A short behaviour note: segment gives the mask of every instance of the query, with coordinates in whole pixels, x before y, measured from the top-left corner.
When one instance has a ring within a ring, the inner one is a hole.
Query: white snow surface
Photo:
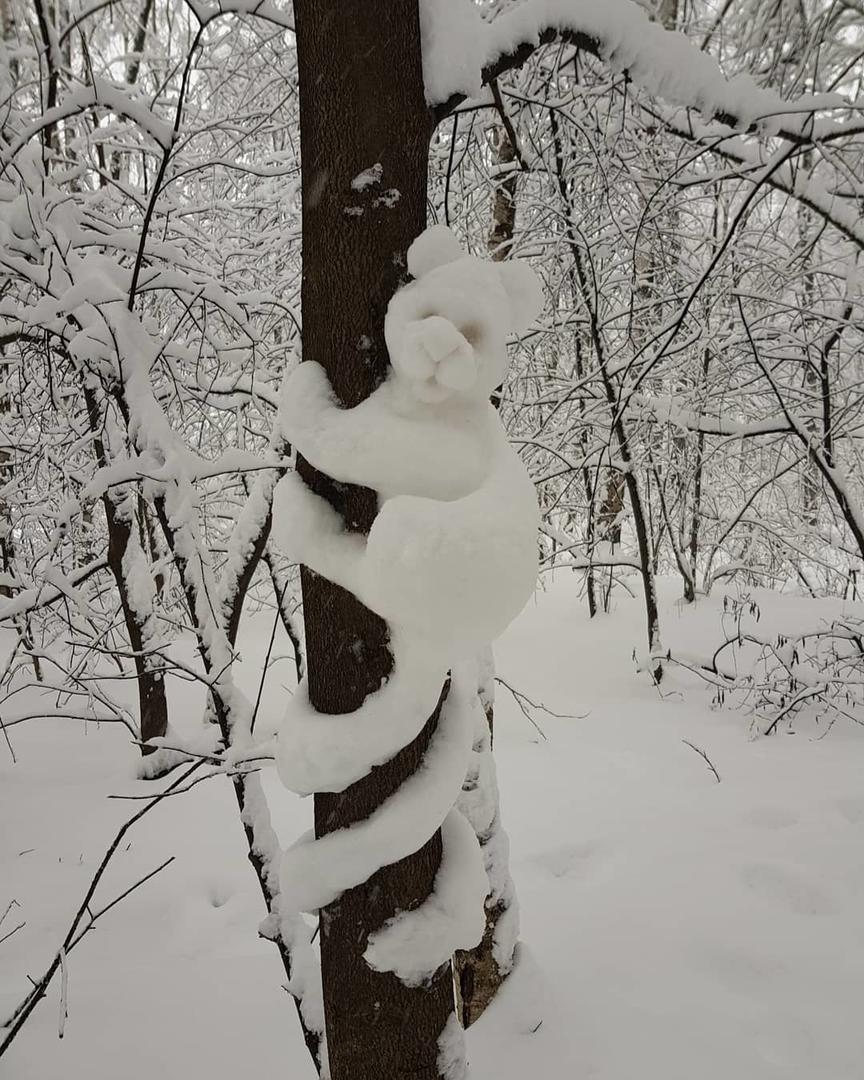
[[[791,732],[754,740],[745,713],[711,709],[711,692],[685,671],[669,668],[660,694],[632,669],[631,652],[645,634],[640,603],[621,595],[612,614],[589,621],[575,575],[556,574],[495,647],[498,671],[508,683],[570,718],[536,715],[544,740],[500,685],[495,716],[495,754],[521,907],[522,941],[515,970],[495,1004],[466,1035],[473,1080],[558,1076],[613,1080],[860,1080],[864,1049],[859,1005],[864,997],[864,731],[838,722],[822,740],[823,727],[798,724]],[[9,1080],[179,1080],[190,1075],[225,1080],[249,1073],[314,1080],[275,949],[255,933],[265,912],[248,859],[229,779],[217,777],[164,802],[134,828],[112,864],[95,903],[107,902],[172,854],[176,861],[111,911],[67,958],[69,1013],[62,1042],[57,1037],[59,979],[0,1065]],[[25,922],[0,948],[0,1012],[9,1013],[53,955],[115,830],[141,804],[106,799],[107,794],[145,794],[163,786],[134,779],[136,752],[123,728],[51,717],[9,727],[17,765],[0,742],[0,910],[17,900],[0,933]],[[668,646],[709,655],[718,642],[724,592],[682,607],[676,583],[659,583]],[[864,606],[755,592],[764,623],[788,630],[845,615],[864,615]],[[245,617],[240,634],[239,688],[254,700],[272,626],[272,613]],[[260,774],[281,844],[311,825],[311,803],[287,792],[271,770]],[[203,686],[168,677],[172,720],[184,740],[197,728],[204,704]],[[294,666],[286,657],[270,666],[261,715],[282,709]],[[719,784],[684,738],[705,750],[722,776]],[[134,708],[134,686],[114,683],[121,701]],[[18,709],[51,705],[32,690]],[[178,659],[194,664],[195,644],[188,638]],[[290,651],[280,630],[273,656]]]
[[[383,176],[383,167],[380,162],[376,162],[375,164],[357,174],[351,182],[351,189],[359,192],[380,184]]]
[[[451,1014],[438,1040],[438,1052],[437,1065],[444,1080],[466,1080],[468,1075],[464,1034],[455,1014]]]

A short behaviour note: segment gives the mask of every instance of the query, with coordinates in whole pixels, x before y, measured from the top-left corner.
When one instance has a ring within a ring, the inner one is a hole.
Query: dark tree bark
[[[487,243],[490,256],[494,261],[501,261],[510,256],[515,226],[518,173],[514,170],[498,181],[494,191],[492,209],[492,224]],[[505,128],[501,126],[495,128],[493,133],[496,162],[500,169],[511,165],[517,160],[513,143]]]
[[[514,967],[515,949],[504,959],[496,948],[496,937],[505,920],[516,915],[516,895],[510,880],[509,887],[500,892],[489,892],[485,907],[486,923],[482,939],[473,949],[457,951],[454,957],[454,979],[460,1023],[466,1029],[479,1019],[494,999],[503,983]],[[491,755],[494,731],[494,663],[490,652],[488,663],[479,691],[488,729],[484,739],[475,744],[473,756],[475,763],[470,769],[462,793],[477,787],[482,781],[481,771],[483,755]],[[496,786],[496,803],[494,816],[486,829],[475,829],[482,850],[500,835],[501,825]],[[503,858],[500,844],[496,858]],[[506,844],[503,857],[508,858]]]
[[[0,496],[0,568],[4,574],[10,575],[14,574],[14,546],[11,508],[6,499]],[[12,474],[12,456],[11,449],[2,448],[0,452],[0,485],[4,486],[10,481]],[[7,388],[0,392],[0,417],[7,416],[11,409],[11,399]],[[8,583],[0,583],[0,597],[12,597],[12,588]],[[3,349],[0,350],[0,373],[5,377],[6,373]]]
[[[425,226],[428,144],[433,122],[424,100],[417,0],[295,0],[301,118],[303,229],[303,355],[322,364],[344,406],[352,407],[374,390],[386,373],[388,362],[382,327],[387,303],[405,275],[405,250]],[[415,908],[428,896],[442,855],[438,832],[416,854],[384,868],[322,911],[320,934],[325,1015],[332,1080],[437,1080],[438,1037],[455,1009],[449,964],[439,971],[429,987],[409,989],[391,974],[373,972],[363,959],[368,937],[398,910]],[[392,669],[387,625],[348,593],[304,568],[302,575],[310,701],[319,711],[332,714],[354,712]],[[318,836],[364,819],[415,771],[437,723],[437,710],[417,739],[392,759],[341,793],[315,795],[315,829]],[[367,531],[378,508],[375,492],[332,482],[301,460],[298,467],[306,483],[330,501],[353,530]],[[377,163],[384,168],[380,184],[354,191],[351,180]]]
[[[124,559],[134,526],[134,518],[124,516],[110,496],[106,494],[103,499],[108,535],[107,561],[117,585],[131,648],[135,654],[136,684],[138,689],[140,737],[142,743],[167,734],[168,712],[163,673],[147,654],[144,628],[130,601],[130,595],[124,565]],[[142,753],[145,757],[156,750],[153,746],[142,746]]]
[[[102,498],[108,536],[107,561],[116,583],[130,645],[135,655],[136,682],[139,701],[139,720],[140,738],[142,742],[165,735],[168,727],[168,708],[163,674],[158,663],[144,651],[147,641],[146,629],[132,605],[124,560],[135,523],[131,496],[125,496],[125,512],[121,511],[112,493],[106,492]],[[84,390],[96,462],[101,469],[107,466],[108,458],[101,433],[101,411],[93,390]],[[142,746],[142,754],[146,756],[154,751],[154,747]]]

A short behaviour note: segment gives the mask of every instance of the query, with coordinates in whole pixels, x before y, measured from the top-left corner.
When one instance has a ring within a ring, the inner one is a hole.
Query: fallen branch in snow
[[[68,979],[67,952],[65,948],[61,947],[58,954],[59,958],[61,975],[61,982],[60,1005],[58,1027],[58,1038],[62,1039],[65,1032],[65,1024],[68,1017]]]
[[[732,602],[726,612],[734,621],[711,656],[670,655],[669,660],[697,675],[715,689],[714,704],[721,705],[732,703],[749,707],[759,720],[758,735],[773,734],[783,720],[791,720],[808,705],[817,707],[817,719],[830,711],[835,719],[842,717],[864,725],[864,626],[849,617],[820,625],[806,624],[793,633],[773,634],[757,633],[755,628],[745,627],[744,619],[758,621],[760,613],[756,604],[745,597]]]
[[[549,738],[530,713],[529,709],[542,712],[550,716],[561,719],[584,719],[588,714],[566,714],[557,713],[540,702],[535,702],[525,694],[511,685],[501,677],[496,675],[494,680],[508,690],[524,715],[535,728],[546,742]]]
[[[3,935],[3,937],[0,937],[0,944],[1,944],[13,936],[17,931],[21,929],[26,925],[26,921],[22,921],[22,922],[18,924],[10,931]]]
[[[26,925],[26,920],[18,924],[10,931],[0,937],[0,945],[11,937],[11,936]],[[2,916],[0,916],[0,928],[14,906],[19,907],[17,900],[12,899],[7,906]]]
[[[16,1009],[3,1027],[12,1027],[9,1033],[0,1046],[0,1056],[2,1056],[47,990],[56,971],[60,967],[62,985],[58,1037],[63,1038],[67,1011],[66,1007],[68,974],[66,959],[69,953],[95,925],[100,918],[175,860],[175,856],[171,856],[139,879],[99,910],[92,913],[88,904],[76,915],[70,934],[76,929],[85,910],[89,919],[71,938],[67,935],[68,944],[61,945],[54,959],[42,979],[35,983],[32,991]],[[98,876],[107,863],[103,863]]]
[[[13,764],[17,764],[17,759],[9,737],[6,725],[1,716],[0,719],[0,728],[2,728],[3,735],[12,760]]]
[[[719,784],[721,781],[721,777],[705,751],[686,739],[682,739],[682,742],[701,756],[715,777]]]
[[[0,1026],[9,1029],[0,1046],[0,1058],[5,1053],[39,1002],[44,997],[51,982],[58,969],[65,964],[65,958],[102,916],[175,860],[173,855],[130,886],[98,911],[93,912],[90,905],[96,890],[121,841],[132,826],[192,775],[203,763],[198,761],[160,793],[150,797],[149,802],[122,825],[109,845],[93,877],[82,901],[58,950],[41,979],[35,981],[32,990],[15,1009],[7,1021]]]
[[[791,714],[807,701],[817,698],[823,693],[826,687],[820,685],[818,686],[810,687],[803,690],[792,698],[777,714],[769,724],[762,732],[763,735],[768,735],[773,733],[782,719]]]

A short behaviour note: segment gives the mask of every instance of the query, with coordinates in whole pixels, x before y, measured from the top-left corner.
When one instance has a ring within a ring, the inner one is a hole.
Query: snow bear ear
[[[526,262],[519,260],[505,260],[495,264],[499,272],[501,281],[511,305],[510,311],[512,328],[516,333],[526,329],[543,310],[545,299],[541,283],[537,275]]]
[[[407,264],[409,272],[415,279],[419,278],[438,267],[455,261],[463,256],[463,252],[457,239],[447,226],[440,224],[429,227],[416,238],[409,248],[407,254]]]

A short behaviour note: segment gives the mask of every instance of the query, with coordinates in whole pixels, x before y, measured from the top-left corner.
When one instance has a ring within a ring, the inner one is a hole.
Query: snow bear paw
[[[414,396],[421,401],[431,403],[443,401],[454,392],[464,392],[473,386],[478,376],[477,357],[471,344],[450,320],[437,314],[411,322],[405,328],[399,353],[391,358],[394,368],[411,383]]]
[[[282,432],[285,438],[303,453],[312,447],[308,444],[315,439],[323,410],[335,407],[334,395],[327,375],[323,367],[315,362],[305,361],[293,370],[284,383],[280,408],[280,420]]]
[[[323,538],[341,532],[343,528],[340,517],[328,503],[310,490],[296,473],[292,472],[283,477],[275,487],[273,499],[273,537],[283,553],[293,561],[315,567],[315,553]]]

